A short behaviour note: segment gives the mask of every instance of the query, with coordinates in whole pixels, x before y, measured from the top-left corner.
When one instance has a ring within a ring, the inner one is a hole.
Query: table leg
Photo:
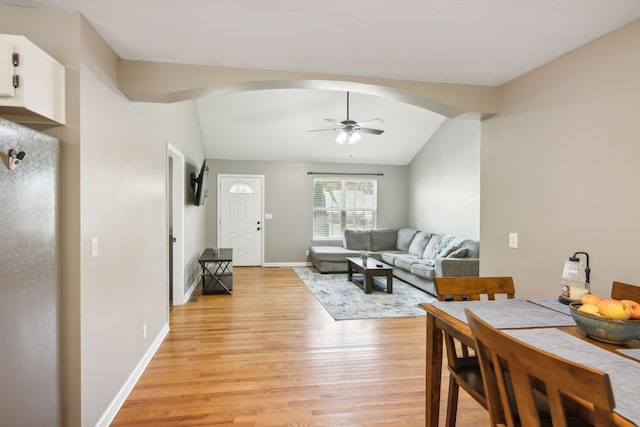
[[[387,274],[387,293],[393,293],[393,278],[392,271],[388,271]]]
[[[440,396],[442,368],[443,338],[442,331],[438,329],[435,323],[435,319],[431,314],[427,313],[426,320],[426,401],[425,424],[428,427],[437,427],[439,420]]]
[[[347,277],[348,281],[351,281],[352,279],[352,275],[353,271],[352,267],[351,262],[347,262],[348,266]]]
[[[363,282],[365,294],[369,294],[372,292],[372,288],[373,276],[365,273],[364,275]]]

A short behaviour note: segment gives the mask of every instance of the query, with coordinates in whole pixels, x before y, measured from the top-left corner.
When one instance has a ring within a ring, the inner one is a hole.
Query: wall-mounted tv
[[[206,159],[202,162],[202,166],[198,175],[194,172],[192,172],[191,177],[191,184],[193,191],[193,201],[196,206],[201,206],[205,204],[206,198],[208,194],[207,188],[208,174],[208,167],[206,164]]]

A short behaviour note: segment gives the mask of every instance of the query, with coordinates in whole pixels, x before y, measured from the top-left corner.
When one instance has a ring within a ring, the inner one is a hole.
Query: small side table
[[[215,294],[225,292],[232,295],[233,279],[232,248],[206,248],[203,252],[198,261],[202,269],[201,277],[202,281],[202,294]],[[222,289],[216,290],[219,285]]]

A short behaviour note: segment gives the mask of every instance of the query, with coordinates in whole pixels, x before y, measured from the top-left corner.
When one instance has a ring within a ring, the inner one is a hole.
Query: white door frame
[[[169,234],[169,209],[172,205],[173,229],[173,235],[176,240],[173,249],[173,305],[181,305],[185,303],[184,276],[185,267],[184,256],[185,247],[184,242],[185,180],[185,156],[176,148],[167,142],[167,187],[166,191],[167,203],[167,227],[166,232],[167,236],[165,240],[167,245],[167,290],[169,282],[168,274]],[[173,168],[172,179],[169,183],[169,159],[172,160]],[[169,203],[170,185],[172,190],[172,203]]]
[[[260,234],[261,232],[260,265],[264,266],[265,231],[265,207],[264,203],[265,197],[265,175],[240,174],[217,174],[217,211],[216,215],[217,220],[216,231],[216,246],[220,248],[221,242],[221,222],[220,218],[221,212],[221,180],[226,177],[231,178],[236,178],[247,177],[260,179],[261,187],[261,198],[260,203],[261,207],[260,216],[261,227]]]

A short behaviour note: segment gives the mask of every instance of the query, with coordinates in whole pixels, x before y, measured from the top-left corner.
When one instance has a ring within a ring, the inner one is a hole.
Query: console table
[[[199,263],[202,269],[201,275],[202,283],[202,294],[215,294],[225,292],[232,295],[233,277],[232,248],[206,248],[203,252],[199,259]],[[222,289],[216,289],[219,285]]]

